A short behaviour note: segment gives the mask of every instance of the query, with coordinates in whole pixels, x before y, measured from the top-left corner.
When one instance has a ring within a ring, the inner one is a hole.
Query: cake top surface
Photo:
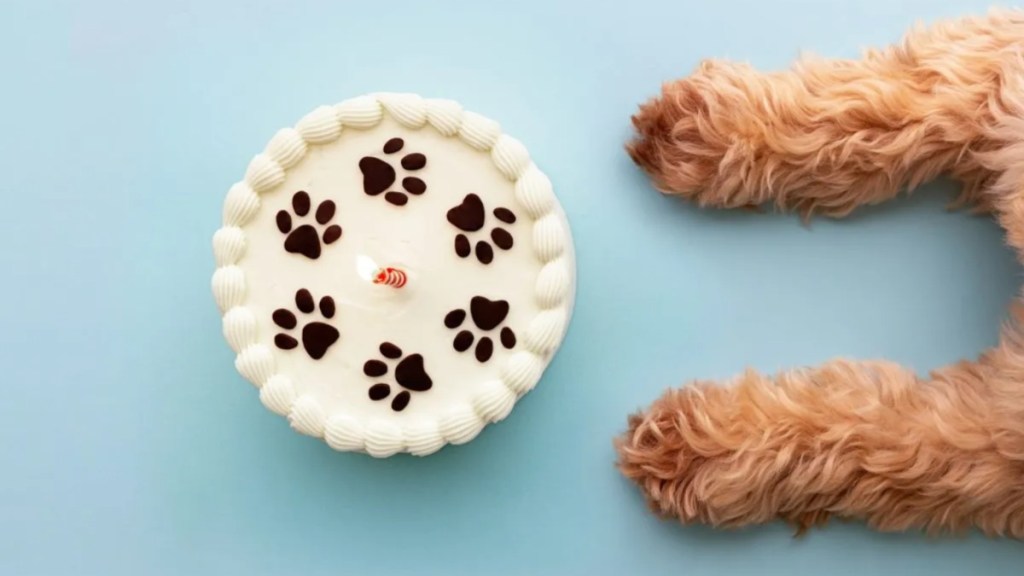
[[[425,456],[447,444],[471,441],[486,424],[505,418],[519,397],[534,387],[560,344],[570,317],[574,290],[574,265],[569,228],[548,181],[517,140],[502,134],[497,123],[443,100],[428,100],[409,94],[378,94],[317,108],[292,128],[280,130],[227,195],[223,226],[213,238],[218,267],[213,280],[214,293],[223,313],[225,337],[237,353],[237,369],[260,389],[260,398],[269,409],[287,416],[295,430],[324,439],[335,449],[386,456],[403,451]]]

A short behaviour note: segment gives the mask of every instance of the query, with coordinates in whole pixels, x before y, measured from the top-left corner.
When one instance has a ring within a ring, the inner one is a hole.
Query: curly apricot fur
[[[702,381],[666,393],[644,412],[630,418],[628,431],[616,441],[621,472],[640,485],[654,511],[682,520],[732,528],[783,519],[805,529],[833,517],[858,518],[883,531],[922,529],[932,534],[976,530],[1024,539],[1024,299],[995,347],[974,361],[950,365],[923,379],[892,363],[836,360],[817,368],[792,371],[769,378],[750,371],[724,386]],[[995,215],[1024,263],[1024,11],[994,11],[983,17],[949,21],[910,31],[899,45],[867,52],[858,60],[804,60],[785,72],[763,74],[741,64],[705,61],[691,77],[664,85],[661,96],[643,105],[633,119],[638,134],[627,150],[663,192],[678,195],[707,207],[736,208],[770,203],[783,210],[840,217],[863,205],[880,203],[945,172],[963,183],[963,202]]]

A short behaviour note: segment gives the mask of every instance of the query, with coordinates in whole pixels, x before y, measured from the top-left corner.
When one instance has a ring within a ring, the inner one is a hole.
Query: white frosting
[[[535,291],[538,304],[543,308],[551,308],[561,305],[569,295],[572,285],[572,278],[565,261],[561,258],[545,265],[538,277]]]
[[[237,263],[244,253],[246,246],[246,242],[244,233],[239,227],[233,226],[225,226],[215,233],[213,241],[213,246],[216,264],[219,266],[225,266]]]
[[[325,144],[333,141],[340,136],[342,127],[334,108],[329,106],[320,106],[301,119],[296,125],[295,129],[304,140],[311,144]]]
[[[292,128],[285,128],[278,131],[268,144],[265,151],[266,155],[277,163],[284,169],[290,168],[299,162],[307,152],[307,144],[299,130]],[[340,135],[340,123],[338,129]]]
[[[260,201],[258,196],[249,185],[243,182],[239,182],[232,186],[226,197],[223,210],[223,223],[227,226],[241,226],[247,223],[260,207]]]
[[[260,399],[266,408],[282,416],[288,416],[296,399],[295,391],[290,379],[286,376],[278,374],[273,376],[267,380],[260,390]]]
[[[319,400],[310,394],[296,399],[291,408],[288,418],[293,429],[303,434],[318,438],[323,436],[325,427],[326,415]]]
[[[556,203],[551,182],[536,166],[528,166],[515,184],[515,192],[517,201],[525,208],[531,217],[538,218],[550,212]]]
[[[236,369],[258,388],[265,408],[286,417],[296,432],[323,439],[331,448],[385,457],[402,451],[427,456],[449,443],[462,444],[475,438],[486,424],[506,419],[519,397],[535,387],[562,340],[571,314],[575,287],[572,239],[548,178],[536,167],[522,142],[501,133],[499,123],[468,111],[452,100],[428,100],[412,94],[381,93],[314,109],[293,127],[280,130],[248,166],[243,180],[230,188],[224,206],[223,227],[213,235],[213,249],[217,267],[212,280],[213,295],[223,314],[224,337],[236,354]],[[473,193],[484,203],[484,227],[467,231],[450,223],[445,215]],[[388,163],[397,175],[384,194],[364,190],[361,162],[369,156]],[[476,297],[507,301],[509,310],[497,327],[484,329],[470,314],[470,302]],[[432,383],[426,391],[395,376],[398,364],[419,354]],[[456,255],[455,237],[491,244],[493,260]],[[305,225],[317,236],[317,251],[284,247],[290,233]],[[306,341],[304,328],[314,321],[338,330],[317,350]],[[405,177],[416,177],[427,184],[424,194],[406,193],[404,206],[386,201],[387,192],[403,192]],[[304,314],[295,300],[299,289],[308,290],[316,304],[329,295],[333,303]],[[453,341],[463,329],[474,334],[474,345],[460,353]],[[292,206],[297,191],[306,191],[311,204],[306,215]],[[425,167],[402,166],[403,157],[420,152],[427,158]],[[372,359],[388,366],[387,374],[370,376],[363,366]],[[444,323],[449,312],[458,308],[468,313],[454,329]],[[274,313],[281,308],[293,314],[295,327],[282,327]],[[492,343],[490,355],[477,356],[475,346],[486,336]],[[371,386],[388,384],[388,398],[374,400]],[[401,358],[384,357],[385,341],[401,348]],[[400,137],[402,150],[384,153],[384,143]],[[497,227],[515,240],[502,250]],[[385,268],[390,286],[372,281]],[[336,225],[343,231],[328,242],[327,228]],[[326,199],[334,204],[333,214],[318,209]],[[278,213],[288,213],[286,231],[282,233]],[[514,342],[501,337],[504,328],[515,333]],[[408,403],[391,404],[399,394],[408,395]],[[509,220],[497,207],[514,213],[514,223]]]
[[[528,349],[539,355],[544,355],[553,351],[558,345],[565,330],[566,318],[565,310],[559,308],[546,310],[537,315],[531,322],[525,337],[525,344]]]
[[[365,446],[365,435],[364,428],[360,422],[353,417],[343,415],[331,417],[327,422],[324,434],[325,440],[329,446],[338,451],[363,451]]]
[[[530,156],[524,145],[518,140],[506,135],[501,135],[495,143],[492,153],[492,157],[496,166],[506,178],[514,182],[519,178],[530,164]]]
[[[245,175],[245,180],[256,193],[261,193],[269,191],[278,186],[284,181],[285,176],[284,171],[281,166],[266,154],[259,154],[253,158],[249,165]]]
[[[372,420],[364,427],[365,447],[367,453],[375,457],[385,457],[390,456],[402,450],[404,446],[403,439],[403,432],[398,424],[382,420]]]
[[[427,110],[423,100],[419,95],[409,94],[383,93],[378,95],[379,100],[386,111],[397,121],[405,127],[414,129],[422,127],[427,122]]]
[[[511,411],[517,399],[517,395],[501,380],[496,379],[488,381],[482,384],[479,392],[474,400],[474,408],[477,414],[485,421],[491,423],[503,420]]]
[[[212,288],[216,302],[223,312],[241,304],[244,300],[246,293],[245,274],[237,265],[222,266],[215,271],[212,282]]]
[[[537,221],[533,228],[533,242],[536,255],[544,262],[548,262],[562,255],[568,236],[561,217],[557,214],[548,214]]]
[[[475,113],[466,111],[463,115],[459,135],[462,140],[474,148],[483,151],[490,150],[501,134],[500,125],[495,121]]]
[[[463,118],[463,108],[456,102],[451,100],[437,99],[431,99],[427,111],[427,121],[439,132],[444,136],[453,136],[457,134],[461,126]]]
[[[225,338],[233,350],[237,353],[249,346],[256,343],[257,337],[257,321],[251,309],[239,306],[235,306],[227,311],[222,318],[223,330]]]
[[[540,379],[544,365],[539,357],[532,353],[524,351],[514,354],[505,365],[502,374],[503,380],[509,388],[518,395],[522,395],[533,389]]]
[[[255,386],[260,387],[275,373],[275,358],[269,347],[261,344],[256,344],[247,347],[240,352],[236,358],[235,364],[238,371]]]
[[[379,100],[370,96],[361,96],[343,101],[335,106],[338,119],[343,126],[359,129],[370,129],[380,122],[383,117],[383,110]]]
[[[470,405],[461,405],[450,409],[440,420],[440,430],[443,437],[449,442],[456,445],[467,443],[476,437],[482,429],[485,423]]]
[[[411,454],[419,456],[424,456],[435,452],[445,445],[445,439],[440,430],[438,421],[432,420],[421,420],[419,421],[410,423],[403,427],[403,431],[406,441],[406,447]]]

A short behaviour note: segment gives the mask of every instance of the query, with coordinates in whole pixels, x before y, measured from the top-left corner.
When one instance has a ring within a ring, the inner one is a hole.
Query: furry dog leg
[[[668,392],[645,412],[631,417],[628,432],[617,441],[622,472],[641,486],[653,509],[684,521],[732,527],[783,519],[805,528],[835,516],[863,519],[882,531],[921,528],[937,533],[976,527],[988,534],[1024,538],[1024,338],[1020,329],[1024,316],[1018,308],[999,345],[976,361],[947,366],[924,381],[894,364],[835,361],[816,369],[788,372],[772,379],[750,372],[725,387],[703,382]],[[628,150],[662,190],[711,206],[730,208],[770,202],[784,209],[841,216],[861,205],[880,202],[947,171],[964,184],[964,199],[995,213],[1024,261],[1024,12],[994,12],[985,18],[954,21],[910,32],[899,46],[868,53],[860,60],[806,62],[785,73],[760,74],[743,65],[706,63],[691,77],[665,86],[661,97],[643,106],[634,121],[639,135]]]
[[[985,381],[996,373],[992,364],[964,364],[947,368],[920,382],[911,372],[889,363],[856,363],[836,361],[815,369],[785,373],[771,380],[751,371],[725,387],[704,383],[668,392],[645,412],[630,419],[629,430],[619,443],[621,472],[641,486],[654,510],[687,523],[700,522],[722,527],[737,527],[781,518],[803,529],[825,521],[831,515],[862,518],[879,530],[901,530],[920,526],[932,532],[958,531],[973,525],[990,534],[1024,536],[1024,428],[996,413]],[[1007,349],[995,355],[1019,358],[1024,349]],[[1016,359],[1015,369],[1024,371],[1024,362]]]
[[[661,97],[644,104],[633,118],[638,136],[628,147],[632,158],[649,173],[662,191],[683,196],[705,206],[730,208],[773,203],[781,208],[843,216],[859,205],[878,203],[947,171],[965,184],[966,200],[978,200],[990,174],[971,155],[986,148],[984,132],[1009,53],[1020,49],[1024,30],[1024,15],[998,12],[987,19],[954,21],[911,32],[900,45],[866,53],[861,60],[806,60],[787,71],[762,75],[746,65],[719,61],[704,61],[691,77],[665,84]]]

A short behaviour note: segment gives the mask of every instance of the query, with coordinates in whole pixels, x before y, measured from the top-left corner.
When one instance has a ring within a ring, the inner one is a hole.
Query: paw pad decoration
[[[416,176],[407,176],[402,179],[401,184],[402,191],[388,191],[396,183],[397,173],[390,160],[383,160],[373,156],[366,156],[359,161],[359,168],[363,176],[363,187],[364,193],[370,196],[376,196],[384,193],[384,199],[395,206],[404,206],[409,200],[409,194],[418,196],[424,194],[427,188],[425,182]],[[401,167],[408,172],[414,172],[423,169],[426,165],[427,160],[425,155],[421,153],[411,153],[403,156],[400,161]],[[395,137],[388,140],[384,145],[382,151],[387,155],[393,155],[401,151],[405,145],[404,139]]]
[[[446,217],[449,222],[464,233],[475,233],[484,228],[486,214],[483,202],[479,196],[471,193],[465,196],[460,204],[448,210]],[[513,236],[505,229],[500,226],[495,226],[490,233],[490,238],[493,245],[503,250],[510,250],[514,244]],[[490,264],[494,257],[494,251],[490,243],[485,240],[478,240],[475,245],[475,254],[478,261],[484,264]],[[471,246],[472,242],[467,234],[460,233],[455,236],[454,248],[457,255],[461,258],[467,258],[474,251]],[[515,214],[507,208],[499,207],[492,211],[496,219],[506,224],[513,224],[516,220]]]
[[[363,367],[364,374],[369,378],[380,379],[389,374],[390,368],[389,364],[397,361],[393,375],[393,381],[404,390],[394,396],[391,402],[391,409],[396,412],[404,410],[409,404],[412,392],[424,392],[431,389],[433,382],[425,370],[423,357],[419,354],[413,354],[403,357],[403,351],[393,343],[385,342],[379,346],[379,351],[384,360],[373,359],[366,361]],[[383,382],[378,382],[370,387],[368,391],[369,398],[374,401],[380,401],[388,398],[393,390],[392,386]]]
[[[286,418],[291,429],[321,439],[334,449],[386,457],[402,451],[421,456],[471,441],[484,427],[508,417],[519,398],[535,387],[561,343],[571,316],[575,289],[575,260],[569,228],[550,182],[521,142],[502,132],[497,122],[465,110],[456,102],[405,94],[376,93],[318,107],[290,126],[275,132],[228,191],[220,216],[224,225],[213,235],[215,270],[211,287],[222,316],[222,333],[234,354],[237,371],[257,388],[260,403]]]
[[[502,300],[493,301],[481,296],[471,298],[469,316],[476,329],[481,332],[490,332],[502,324],[505,320],[509,312],[509,302]],[[465,352],[471,347],[476,339],[475,357],[479,362],[484,363],[490,359],[494,351],[494,343],[490,337],[485,335],[478,339],[471,328],[458,331],[453,341],[453,348],[459,352]],[[445,326],[450,329],[456,329],[463,325],[467,316],[466,309],[456,309],[448,313],[444,319]],[[517,340],[515,334],[512,329],[506,326],[500,329],[500,342],[504,348],[511,349],[515,347]]]
[[[319,227],[323,227],[322,236],[318,226],[306,223],[294,228],[293,216],[286,210],[279,210],[276,216],[276,225],[280,232],[287,235],[284,242],[284,247],[286,251],[303,255],[314,260],[320,257],[321,251],[321,238],[323,244],[332,244],[342,236],[342,228],[336,224],[327,225],[335,215],[336,207],[334,202],[330,200],[325,200],[319,204],[315,213],[315,220]],[[307,216],[311,208],[311,198],[305,191],[299,191],[292,196],[292,211],[298,219]]]
[[[321,321],[304,322],[301,331],[301,339],[302,345],[309,357],[315,360],[321,359],[327,351],[339,338],[339,331],[328,323]],[[275,324],[286,331],[291,331],[298,327],[299,321],[293,312],[284,308],[279,308],[273,312],[272,319]],[[312,295],[307,289],[299,289],[295,295],[295,305],[298,311],[304,314],[313,314],[316,308],[316,304]],[[283,332],[276,335],[274,341],[276,346],[283,350],[290,350],[295,348],[299,345],[299,341],[289,334]],[[329,296],[325,296],[320,299],[319,305],[320,313],[324,319],[332,319],[335,314],[335,301]]]

